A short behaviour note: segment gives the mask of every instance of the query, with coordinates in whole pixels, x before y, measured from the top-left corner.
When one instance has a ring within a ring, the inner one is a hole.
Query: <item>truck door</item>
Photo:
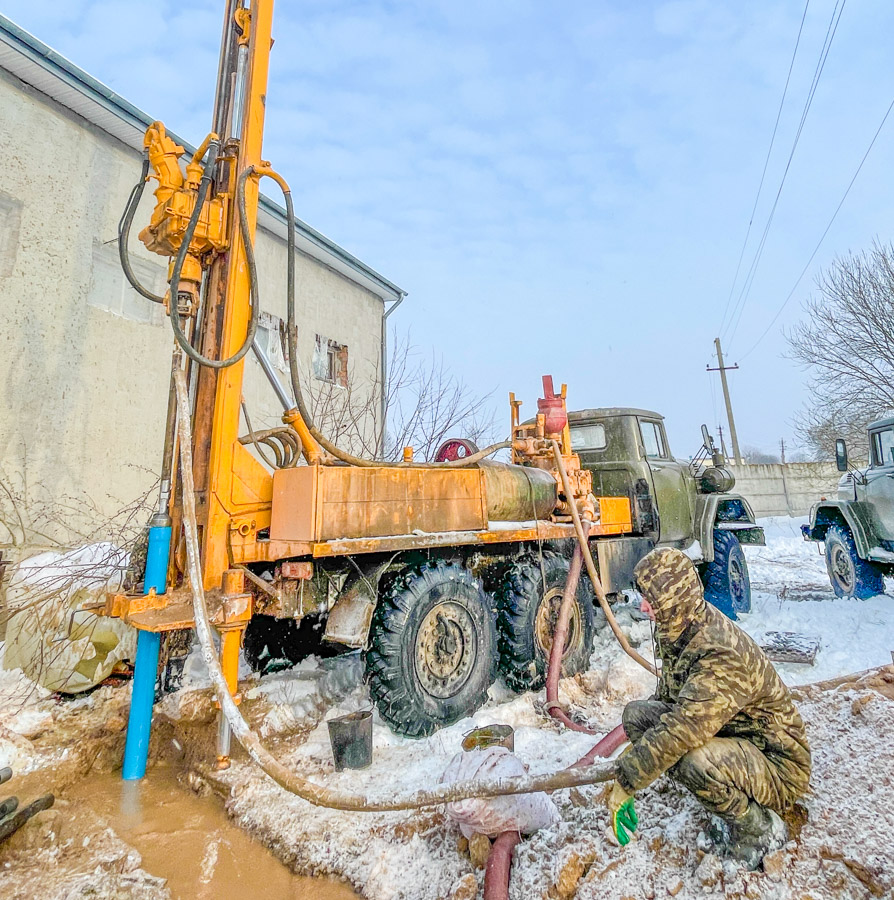
[[[688,545],[693,538],[692,515],[688,486],[682,466],[670,454],[662,421],[642,419],[638,420],[643,451],[651,473],[655,506],[658,514],[659,526],[658,542],[662,544],[673,544]]]
[[[870,467],[866,472],[866,482],[865,489],[867,502],[871,503],[876,525],[879,531],[879,537],[888,541],[894,540],[894,428],[888,428],[870,433]]]

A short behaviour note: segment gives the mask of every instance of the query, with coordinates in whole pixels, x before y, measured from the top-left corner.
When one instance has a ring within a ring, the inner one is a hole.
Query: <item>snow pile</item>
[[[104,601],[106,590],[120,590],[129,560],[127,552],[106,541],[65,552],[49,551],[24,560],[14,570],[7,591],[7,604],[11,612],[7,625],[3,666],[7,669],[21,668],[29,678],[50,690],[83,691],[99,683],[111,673],[116,663],[135,656],[136,631],[119,620],[98,616],[82,608],[87,604]]]

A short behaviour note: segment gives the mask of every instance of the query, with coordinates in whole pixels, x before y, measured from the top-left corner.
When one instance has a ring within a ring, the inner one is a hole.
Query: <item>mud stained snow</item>
[[[141,782],[123,782],[119,774],[91,775],[65,793],[70,799],[87,805],[113,828],[120,838],[141,853],[143,869],[154,875],[165,878],[174,900],[252,900],[257,897],[287,900],[352,900],[358,897],[347,885],[332,879],[295,876],[267,850],[229,820],[219,799],[212,796],[199,796],[178,783],[175,768],[159,766],[150,770]]]

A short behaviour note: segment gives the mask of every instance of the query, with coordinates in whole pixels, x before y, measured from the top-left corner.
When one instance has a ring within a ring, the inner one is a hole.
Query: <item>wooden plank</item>
[[[770,660],[778,662],[795,663],[810,665],[814,663],[820,644],[817,639],[793,632],[770,631],[766,633],[761,643],[761,647],[767,655]]]

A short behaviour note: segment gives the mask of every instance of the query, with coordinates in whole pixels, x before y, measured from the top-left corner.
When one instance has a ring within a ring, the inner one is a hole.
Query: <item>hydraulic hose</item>
[[[657,677],[658,673],[655,667],[630,646],[629,642],[617,623],[607,599],[594,563],[570,484],[558,442],[553,439],[552,444],[554,456],[566,498],[568,502],[577,538],[596,597],[617,640],[626,653],[644,668]]]
[[[267,750],[245,720],[231,695],[215,649],[208,614],[199,556],[193,474],[192,437],[186,376],[181,368],[174,373],[178,405],[183,514],[188,574],[193,598],[194,619],[203,654],[217,699],[233,733],[254,762],[282,788],[315,805],[348,811],[375,812],[423,808],[476,797],[483,798],[555,790],[608,781],[615,777],[616,765],[610,761],[586,767],[544,774],[473,780],[409,792],[402,795],[374,798],[361,794],[335,791],[301,777],[284,766]]]
[[[574,722],[562,708],[558,698],[558,687],[561,674],[562,662],[572,608],[578,588],[582,566],[582,552],[579,544],[575,544],[573,555],[562,598],[549,656],[547,672],[546,689],[547,709],[550,715],[571,730],[591,734],[596,734],[591,728]],[[586,521],[583,525],[585,535],[589,530],[590,523]]]
[[[118,246],[121,265],[127,279],[131,285],[139,294],[153,302],[164,303],[164,296],[156,295],[142,285],[132,268],[128,246],[130,231],[135,214],[140,202],[147,179],[150,165],[148,153],[144,152],[141,172],[139,181],[135,184],[118,225]]]
[[[290,380],[298,411],[313,439],[325,450],[337,459],[350,465],[361,467],[404,467],[447,468],[473,465],[500,450],[511,446],[511,441],[504,441],[490,445],[482,450],[458,460],[437,463],[395,462],[380,460],[371,460],[356,456],[339,448],[317,429],[304,399],[299,371],[295,295],[295,218],[291,190],[283,177],[272,169],[262,166],[249,168],[243,175],[250,174],[269,177],[276,182],[282,192],[286,209],[288,257],[287,264],[287,334]],[[255,268],[254,251],[246,240],[246,256],[251,270]],[[258,280],[254,274],[253,285]]]
[[[182,329],[177,309],[180,274],[210,188],[217,159],[219,143],[213,140],[208,144],[208,158],[198,190],[195,206],[183,235],[178,253],[175,258],[170,280],[171,302],[170,318],[176,339],[188,357],[201,366],[218,370],[230,367],[238,362],[249,352],[257,330],[260,310],[258,298],[259,293],[256,268],[251,235],[246,216],[245,183],[254,170],[248,166],[237,179],[236,192],[240,235],[245,251],[250,283],[251,314],[245,340],[237,352],[225,359],[215,360],[205,356],[193,347]]]

